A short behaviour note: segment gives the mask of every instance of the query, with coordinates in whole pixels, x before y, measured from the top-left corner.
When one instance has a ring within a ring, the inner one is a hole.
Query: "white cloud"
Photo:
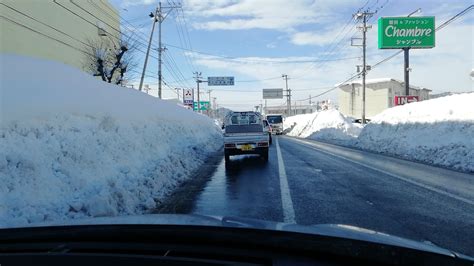
[[[123,0],[121,4],[120,3],[120,7],[124,8],[133,7],[131,6],[136,6],[149,5],[154,4],[158,2],[158,0]]]
[[[273,43],[269,43],[265,46],[268,47],[266,48],[273,49],[277,47],[276,43],[272,42]]]
[[[294,30],[294,27],[301,25],[320,22],[327,22],[332,19],[333,10],[342,5],[347,4],[348,1],[325,1],[303,0],[295,0],[290,3],[286,0],[245,0],[239,1],[227,0],[213,1],[185,0],[184,5],[186,10],[191,16],[205,18],[205,21],[192,23],[195,28],[206,30],[232,30],[255,29],[270,29],[286,31]]]
[[[283,87],[284,83],[279,77],[283,73],[288,74],[290,78],[290,86],[293,90],[294,99],[300,99],[305,98],[310,94],[314,95],[322,91],[308,90],[314,88],[327,87],[343,81],[355,73],[356,66],[362,62],[356,59],[343,61],[328,62],[324,64],[296,63],[295,61],[315,60],[315,57],[289,57],[283,58],[249,57],[232,60],[217,57],[194,54],[196,64],[218,71],[228,73],[236,76],[236,88],[260,91],[262,88]],[[436,93],[444,91],[472,91],[474,85],[469,75],[473,67],[474,57],[472,24],[462,23],[458,21],[437,32],[436,47],[431,49],[414,49],[410,51],[410,66],[413,70],[410,75],[410,80],[413,85],[424,87],[431,89]],[[403,80],[403,53],[395,58],[382,64],[368,73],[368,79],[390,77]],[[378,50],[377,45],[377,28],[375,24],[368,36],[368,64],[372,65],[399,50]],[[357,56],[361,54],[360,49],[347,46],[329,57],[331,58]],[[243,102],[260,99],[260,95],[239,93],[239,100]],[[217,97],[223,102],[235,100],[235,94],[223,93]],[[337,90],[324,96],[323,99],[329,99],[337,101]],[[243,78],[261,80],[255,83],[238,83]],[[270,77],[278,77],[273,79],[265,80]],[[255,103],[249,103],[248,108]],[[276,100],[273,104],[278,104]]]
[[[280,0],[271,1],[257,0],[232,1],[228,0],[213,1],[207,0],[187,0],[184,5],[186,12],[190,14],[198,27],[206,30],[219,29],[231,30],[260,28],[284,31],[277,39],[279,44],[283,39],[297,45],[309,45],[320,46],[315,48],[315,52],[319,51],[319,57],[327,56],[322,51],[332,43],[343,27],[334,17],[327,17],[332,11],[330,4],[320,9],[314,7],[321,3],[298,1],[294,4],[285,5],[286,1]],[[356,59],[344,61],[328,62],[324,64],[298,63],[293,61],[315,60],[315,57],[289,57],[283,58],[249,57],[232,60],[197,54],[193,54],[194,62],[205,69],[211,74],[216,73],[236,76],[236,86],[229,88],[215,88],[213,93],[218,97],[218,102],[233,102],[248,103],[248,107],[252,107],[261,97],[257,92],[266,87],[284,87],[283,81],[279,76],[284,73],[289,75],[291,88],[295,99],[305,98],[310,94],[314,95],[321,91],[307,89],[331,86],[344,80],[355,73],[356,65],[362,62]],[[419,49],[410,51],[410,66],[412,70],[410,78],[412,84],[432,89],[436,92],[447,91],[472,91],[473,84],[469,74],[473,68],[473,40],[472,21],[466,16],[437,32],[436,47],[432,49]],[[368,78],[392,77],[403,80],[403,53],[369,72]],[[378,50],[377,45],[377,24],[374,20],[368,34],[368,64],[372,65],[397,51],[398,50]],[[361,56],[361,48],[350,47],[349,39],[352,33],[347,35],[341,44],[328,58]],[[322,16],[326,19],[324,24],[314,26],[314,30],[297,31],[301,25],[308,23],[317,23]],[[423,10],[423,15],[436,15],[437,26],[450,17],[440,18],[438,11]],[[337,101],[337,90],[324,96]],[[261,80],[260,82],[238,83],[243,79]],[[460,11],[461,6],[448,10],[451,15]],[[239,93],[238,90],[253,90],[253,93]],[[274,44],[270,41],[266,48],[272,48]],[[351,29],[355,32],[355,25],[351,25]],[[264,79],[275,76],[275,79]],[[331,20],[333,24],[326,24]],[[237,90],[231,93],[231,89]]]
[[[323,87],[326,88],[331,86],[338,81],[350,75],[354,68],[347,67],[347,64],[352,65],[358,61],[356,60],[328,62],[323,65],[319,63],[303,62],[318,59],[314,57],[289,57],[281,58],[251,57],[239,58],[236,60],[232,60],[211,56],[194,55],[196,64],[209,68],[211,72],[216,71],[220,73],[227,73],[236,77],[236,84],[233,89],[238,90],[247,90],[257,92],[261,92],[262,88],[280,88],[284,86],[284,82],[280,75],[284,73],[289,75],[289,85],[293,90],[293,100],[306,98],[310,94],[314,95],[323,91],[315,89]],[[243,109],[253,107],[255,101],[259,101],[261,96],[257,93],[234,93],[226,91],[226,89],[219,88],[214,91],[220,102],[226,103],[233,102],[238,99],[240,103],[248,103],[248,106],[242,106]],[[333,94],[327,95],[325,99],[337,100],[336,95],[334,92]],[[268,105],[279,104],[282,100],[271,100]],[[240,80],[262,80],[259,82],[239,82]],[[238,98],[234,97],[238,94]]]
[[[300,45],[313,45],[322,46],[327,45],[333,42],[334,42],[335,37],[334,30],[326,30],[328,31],[312,32],[297,32],[291,35],[290,40],[293,44]]]

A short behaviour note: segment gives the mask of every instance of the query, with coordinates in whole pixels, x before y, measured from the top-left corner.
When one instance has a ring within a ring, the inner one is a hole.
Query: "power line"
[[[189,32],[189,29],[187,21],[185,17],[184,11],[182,7],[178,12],[178,14],[180,10],[181,12],[181,19],[184,25],[187,41],[190,49],[193,50],[193,48]],[[189,58],[190,61],[193,68],[196,69],[198,69],[197,68],[194,63],[193,58]]]
[[[117,33],[122,34],[128,37],[128,38],[133,39],[132,36],[128,36],[124,33],[118,29],[117,29],[105,21],[96,16],[86,9],[81,6],[77,4],[72,0],[70,0],[71,3],[91,16],[105,24],[116,31]],[[136,43],[143,45],[141,46],[146,46],[146,45],[136,40],[135,39]],[[55,1],[57,0],[53,0]],[[139,37],[138,35],[137,37]]]
[[[30,27],[2,15],[0,15],[0,18],[6,19],[12,23],[16,24],[29,30],[48,38],[67,46],[81,52],[89,55],[94,56],[94,55],[87,52],[88,51],[81,50],[81,49],[53,37],[43,33]]]
[[[172,77],[173,77],[174,81],[178,83],[180,87],[185,87],[187,86],[183,86],[183,84],[179,77],[172,68],[169,64],[169,62],[165,61],[164,60],[164,64],[165,68]]]
[[[323,58],[325,59],[329,57],[329,56],[333,54],[333,51],[340,47],[341,44],[343,40],[345,40],[346,36],[354,31],[354,28],[352,27],[349,28],[349,31],[345,32],[345,33],[340,40],[336,43],[338,36],[340,36],[353,21],[355,21],[353,16],[350,17],[350,18],[343,28],[336,36],[333,41],[328,48],[327,47],[323,53],[327,55]],[[308,71],[312,69],[312,68],[316,66],[316,69],[320,69],[325,63],[324,62],[317,65],[313,65],[308,68]],[[298,79],[304,76],[307,72],[307,71],[302,74],[296,77],[294,77],[294,79]],[[363,6],[359,8],[359,11],[363,9],[369,2],[371,0],[368,0]],[[336,44],[334,45],[335,42]]]
[[[133,39],[132,36],[127,36],[127,35],[106,22],[105,22],[80,6],[73,2],[73,0],[70,0],[70,2],[90,15],[97,19],[101,21],[116,31],[120,34],[122,34],[130,39]],[[161,73],[161,62],[162,64],[161,55],[162,50],[161,46],[161,42],[160,40],[159,45],[158,51],[159,55],[158,57],[159,58],[153,57],[159,61],[159,66],[158,64],[159,70],[158,69],[159,89],[159,98],[161,94],[161,83],[160,81],[162,76]],[[161,2],[157,12],[159,25],[159,37],[161,41],[161,22],[167,17],[162,15],[162,11]],[[90,23],[92,23],[91,22],[67,8],[53,0],[55,3],[67,10],[86,21]],[[148,47],[148,46],[144,44],[136,39],[135,38],[135,42],[143,46]],[[137,47],[136,49],[147,55],[148,55],[148,53],[141,50]],[[175,8],[174,6],[172,7],[165,7],[168,8]],[[120,15],[118,16],[122,18]],[[137,35],[137,37],[141,37],[139,36]]]
[[[179,93],[173,88],[169,85],[168,84],[164,79],[163,82],[166,88],[167,88],[171,91],[175,93],[178,97],[179,99]]]
[[[323,53],[326,53],[326,57],[323,58],[327,58],[331,55],[335,53],[332,52],[341,46],[343,40],[345,40],[347,35],[353,32],[355,33],[350,38],[354,37],[357,32],[354,32],[354,28],[352,26],[343,36],[337,43],[336,45],[331,44]],[[350,20],[346,23],[342,31],[340,31],[338,35],[335,37],[334,41],[336,41],[337,37],[349,26],[354,19],[355,18],[351,16]],[[376,13],[384,8],[389,1],[390,0],[385,0],[385,1],[382,5],[378,7],[375,13]],[[303,73],[305,74],[301,74],[293,78],[294,79],[299,79],[304,76],[307,72],[307,71]],[[326,64],[323,62],[318,65],[317,65],[315,69],[319,69]],[[371,0],[368,0],[363,6],[358,9],[358,12],[364,8],[369,2]],[[378,0],[377,0],[375,4],[371,6],[374,7],[378,2]],[[311,70],[311,69],[316,66],[312,66],[307,70]]]
[[[272,80],[279,79],[282,77],[280,76],[276,76],[278,77],[273,77],[261,79],[247,80],[238,80],[234,81],[237,83],[244,82],[258,82]]]
[[[187,46],[186,38],[184,32],[182,25],[181,26],[182,22],[180,20],[180,10],[183,8],[179,8],[181,9],[178,9],[175,15],[175,25],[178,35],[181,46]],[[187,55],[183,52],[182,51],[183,58],[184,56],[184,61],[187,65],[191,71],[189,72],[192,72],[195,68]]]
[[[86,54],[90,56],[95,56],[95,55],[89,52],[58,39],[38,30],[36,30],[26,25],[9,18],[3,16],[1,17],[9,21],[36,33],[55,41],[62,44],[74,49],[82,53]],[[10,9],[36,22],[51,29],[64,35],[88,47],[93,48],[95,48],[93,46],[67,33],[37,19],[27,14],[7,5],[3,3],[0,3],[1,4]],[[134,71],[129,71],[132,72]]]
[[[165,53],[165,56],[168,60],[171,68],[177,69],[176,70],[177,76],[180,77],[177,81],[183,82],[183,81],[187,80],[180,70],[178,66],[173,58],[171,54],[167,53]],[[191,87],[188,82],[185,82],[188,87]]]
[[[95,27],[97,27],[94,23],[86,19],[80,15],[68,8],[64,6],[57,2],[57,0],[53,0],[53,2],[62,8],[66,10],[85,21]],[[112,37],[119,41],[121,41],[120,37],[118,37],[114,35],[107,31],[108,30],[103,29],[104,31],[105,32],[109,34]],[[144,44],[136,40],[134,40],[124,33],[123,35],[126,37],[127,37],[139,44],[143,45]],[[136,47],[136,50],[146,54],[146,52]],[[120,33],[120,30],[117,29],[111,26],[110,26],[111,28]]]
[[[347,34],[352,31],[352,28],[349,28],[349,31],[345,33],[343,37],[335,44],[337,40],[337,39],[346,29],[351,24],[354,19],[355,18],[351,17],[350,18],[345,24],[342,30],[338,32],[338,33],[331,44],[322,52],[323,55],[323,59],[327,59],[332,53],[335,48],[338,47]],[[299,76],[294,77],[294,79],[298,79],[306,75],[307,72],[311,70],[315,67],[318,69],[324,64],[320,63],[318,64],[313,64],[304,70],[303,70],[302,74],[298,75]]]
[[[174,45],[168,44],[165,46],[170,47],[182,50],[184,50],[200,54],[226,59],[228,59],[240,62],[249,63],[273,63],[280,64],[301,63],[305,63],[324,62],[339,61],[360,58],[358,57],[349,57],[330,59],[323,59],[319,60],[315,59],[299,60],[283,60],[286,58],[276,59],[267,59],[259,60],[247,59],[240,57],[235,57],[219,55],[206,52],[198,51]]]
[[[436,26],[435,31],[438,31],[442,29],[448,25],[453,22],[460,17],[466,14],[474,8],[474,5],[470,5],[470,6],[466,8],[452,17],[448,20],[443,23],[437,27]],[[372,69],[375,68],[381,64],[382,64],[390,60],[396,56],[397,55],[403,52],[403,50],[400,50],[390,56],[380,61],[372,66]]]
[[[130,26],[124,25],[122,24],[126,29],[130,31],[132,35],[131,36],[132,38],[135,34],[142,41],[146,43],[148,42],[147,38],[144,33],[141,32],[137,30],[137,28],[119,14],[112,10],[113,13],[117,14],[118,17],[122,20],[128,24],[132,26],[132,28],[128,27]],[[99,9],[103,11],[109,18],[114,19],[116,18],[112,15],[106,10],[98,5],[92,0],[88,0],[88,2],[95,6]],[[108,9],[111,10],[109,6],[105,4],[102,0],[98,1],[100,3]]]
[[[106,8],[117,15],[121,20],[130,25],[132,30],[132,34],[135,34],[139,38],[145,43],[149,42],[145,33],[141,32],[131,23],[117,12],[114,10],[107,4],[102,0],[99,0],[99,3]],[[94,0],[88,0],[89,2],[97,7],[103,11],[104,11],[104,13],[108,14],[110,18],[115,19],[115,17],[109,13],[103,8],[94,3]],[[130,31],[130,27],[122,24],[125,27]],[[149,17],[145,16],[143,16],[147,19],[151,19]]]
[[[359,72],[342,82],[320,94],[303,99],[295,100],[298,101],[304,101],[321,96],[330,92],[338,88],[343,84],[348,82],[360,76],[362,72]],[[474,5],[470,5],[470,6],[458,13],[448,20],[440,25],[434,30],[437,31],[441,29],[442,29],[454,21],[458,18],[464,15],[470,11],[474,8]],[[397,55],[404,51],[400,50],[392,55],[380,61],[372,66],[372,70],[376,67],[388,61],[396,56]]]
[[[29,18],[30,19],[56,31],[64,35],[65,35],[74,40],[92,48],[93,48],[92,46],[78,39],[71,35],[60,30],[41,21],[25,13],[18,10],[3,3],[0,3],[2,5],[24,16]]]

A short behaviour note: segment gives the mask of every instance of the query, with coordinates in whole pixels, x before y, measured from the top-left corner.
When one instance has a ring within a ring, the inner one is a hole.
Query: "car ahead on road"
[[[263,120],[264,130],[264,131],[268,132],[269,138],[269,143],[271,146],[272,142],[272,128],[268,121],[267,120]]]
[[[272,128],[272,133],[274,133],[277,135],[279,135],[283,133],[283,115],[279,115],[279,114],[277,115],[267,115],[266,118]]]
[[[252,154],[259,154],[266,161],[268,160],[269,138],[268,132],[264,130],[263,120],[261,114],[257,112],[232,112],[225,118],[224,125],[224,146],[225,160],[229,161],[231,155]]]

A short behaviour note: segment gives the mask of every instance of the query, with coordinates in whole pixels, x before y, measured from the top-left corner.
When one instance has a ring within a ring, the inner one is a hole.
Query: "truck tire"
[[[268,160],[268,148],[267,148],[262,152],[261,156],[266,163]]]

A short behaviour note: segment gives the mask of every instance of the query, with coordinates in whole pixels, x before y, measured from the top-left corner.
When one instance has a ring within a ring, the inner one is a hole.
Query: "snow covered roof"
[[[377,78],[375,79],[366,79],[366,85],[375,84],[380,84],[384,83],[395,82],[400,84],[404,84],[404,81],[392,78]],[[362,80],[354,80],[354,81],[343,83],[336,84],[337,87],[349,86],[353,84],[361,85],[362,84]],[[430,90],[425,88],[417,87],[419,86],[410,85],[410,88],[420,90],[425,90],[432,91]],[[376,89],[378,88],[373,88]]]

